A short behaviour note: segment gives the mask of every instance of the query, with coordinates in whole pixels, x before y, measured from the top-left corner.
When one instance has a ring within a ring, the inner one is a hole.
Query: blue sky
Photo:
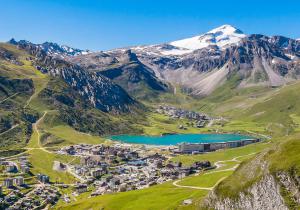
[[[84,49],[103,50],[126,46],[161,43],[197,35],[224,24],[231,24],[248,34],[255,33],[262,33],[268,35],[283,35],[293,38],[300,38],[300,0],[285,1],[257,0],[246,1],[230,0],[226,1],[176,0],[99,0],[0,0],[1,11],[0,16],[0,41],[6,41],[13,37],[17,39],[26,39],[36,43],[51,41]]]

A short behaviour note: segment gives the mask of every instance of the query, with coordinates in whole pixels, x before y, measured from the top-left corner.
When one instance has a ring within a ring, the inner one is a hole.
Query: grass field
[[[116,210],[114,209],[123,210],[153,210],[158,209],[162,210],[173,209],[179,209],[183,208],[182,201],[186,199],[192,199],[195,201],[201,200],[207,193],[206,191],[189,189],[179,188],[174,186],[170,183],[166,183],[145,189],[107,195],[100,196],[88,199],[86,199],[86,195],[79,196],[77,199],[78,201],[70,205],[62,204],[56,206],[55,209],[68,209],[93,210],[99,209]],[[193,209],[196,207],[192,205],[188,209]]]
[[[30,139],[26,147],[31,148],[36,148],[40,147],[39,144],[39,138],[37,130],[34,129]]]
[[[49,81],[49,77],[48,77],[45,75],[44,75],[39,78],[35,79],[35,78],[33,79],[35,90],[34,94],[31,97],[27,102],[26,106],[28,106],[33,109],[38,111],[41,113],[44,111],[49,109],[49,107],[43,103],[42,103],[38,97],[38,95],[47,85]]]
[[[278,172],[286,172],[294,176],[296,173],[299,177],[299,164],[300,158],[299,154],[300,144],[299,140],[300,138],[300,134],[296,134],[291,136],[283,138],[276,138],[276,142],[272,145],[263,153],[242,163],[240,167],[229,177],[222,182],[216,189],[216,193],[222,198],[223,197],[236,198],[240,192],[244,192],[253,184],[258,181],[264,176],[266,172],[263,168],[267,166],[270,173],[274,175]]]
[[[97,144],[104,143],[105,139],[102,138],[98,136],[94,136],[92,135],[79,132],[73,129],[72,127],[64,125],[59,125],[61,126],[56,126],[51,128],[45,129],[44,132],[48,132],[55,136],[64,140],[63,145],[78,144],[82,143],[91,144]]]
[[[76,182],[76,179],[71,175],[66,172],[62,172],[54,171],[52,167],[53,167],[54,160],[55,161],[59,161],[63,163],[67,163],[73,160],[75,158],[73,157],[64,155],[60,155],[52,153],[47,152],[41,149],[33,149],[28,152],[29,154],[29,160],[32,166],[33,167],[29,170],[35,175],[41,173],[50,176],[50,181],[53,182],[57,182],[55,181],[67,183],[72,183]]]
[[[187,186],[206,187],[208,188],[213,187],[218,183],[218,181],[222,179],[227,177],[233,173],[233,169],[232,171],[221,171],[213,173],[206,174],[202,174],[195,176],[188,177],[179,182],[178,183],[178,184]]]
[[[45,112],[45,115],[38,121],[36,126],[33,126],[34,130],[33,134],[28,144],[27,149],[28,147],[29,160],[32,166],[30,170],[34,175],[41,173],[50,176],[50,181],[52,182],[56,182],[73,183],[77,180],[75,178],[66,172],[62,172],[54,171],[53,169],[53,165],[54,161],[59,161],[63,163],[67,163],[73,160],[75,158],[70,156],[64,155],[59,155],[52,152],[42,147],[40,141],[41,132],[39,129],[39,125],[42,120],[46,114]]]

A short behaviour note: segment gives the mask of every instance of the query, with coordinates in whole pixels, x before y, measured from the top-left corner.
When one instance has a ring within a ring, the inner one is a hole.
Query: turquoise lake
[[[133,135],[121,135],[111,136],[110,139],[112,140],[119,141],[125,143],[141,144],[156,145],[175,145],[183,142],[190,143],[213,143],[220,142],[237,141],[247,139],[253,139],[253,137],[243,135],[233,134],[171,134],[173,135],[155,136]]]

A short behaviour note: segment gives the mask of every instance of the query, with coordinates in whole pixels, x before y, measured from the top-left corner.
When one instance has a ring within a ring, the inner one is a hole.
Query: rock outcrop
[[[271,156],[273,152],[264,151],[263,153],[259,154],[251,160],[241,165],[227,181],[225,180],[218,185],[207,197],[204,201],[202,207],[210,209],[223,210],[231,209],[252,210],[258,210],[262,209],[267,210],[279,210],[298,209],[300,206],[300,179],[296,169],[293,167],[287,170],[278,169],[274,170],[274,163]],[[280,154],[274,154],[279,158]]]
[[[107,112],[111,111],[116,112],[126,112],[130,111],[131,106],[137,105],[137,102],[128,95],[126,91],[106,77],[86,70],[75,64],[70,63],[63,59],[54,56],[50,56],[42,49],[39,46],[26,41],[22,41],[15,43],[18,47],[27,51],[31,54],[35,56],[34,64],[35,64],[37,69],[44,73],[50,74],[52,76],[61,78],[91,104],[95,107],[103,111]]]
[[[158,79],[153,70],[140,62],[135,53],[130,50],[123,50],[125,51],[106,52],[102,52],[90,53],[90,54],[72,57],[69,57],[68,60],[75,64],[77,64],[91,72],[94,72],[98,75],[104,76],[110,79],[122,87],[131,95],[135,97],[144,96],[152,92],[165,92],[168,88],[166,84]]]
[[[219,210],[237,209],[248,210],[262,210],[260,209],[269,210],[288,210],[288,208],[285,204],[283,199],[280,193],[280,185],[276,182],[274,177],[270,175],[267,175],[244,192],[241,192],[238,197],[233,199],[227,198],[221,199],[216,196],[213,192],[209,197],[208,201],[206,201],[208,205],[214,209]]]

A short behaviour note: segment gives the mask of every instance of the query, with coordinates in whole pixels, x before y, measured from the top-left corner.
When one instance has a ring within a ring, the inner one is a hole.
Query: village
[[[53,185],[50,185],[49,180],[49,176],[42,174],[37,174],[35,179],[33,181],[33,176],[30,171],[30,162],[28,161],[26,156],[22,156],[13,160],[0,159],[0,173],[2,181],[2,185],[0,187],[0,209],[9,209],[13,210],[22,209],[30,209],[41,208],[49,204],[54,204],[58,200],[60,196],[59,189]]]
[[[156,108],[156,112],[162,114],[169,116],[170,119],[187,119],[191,122],[189,123],[193,123],[193,126],[198,128],[202,128],[206,125],[213,120],[213,119],[206,114],[192,111],[186,110],[179,108],[167,105],[160,105]],[[182,129],[186,129],[184,125],[180,125],[179,128]]]
[[[55,182],[46,174],[39,174],[33,175],[30,170],[30,163],[26,156],[21,156],[12,160],[1,159],[0,164],[0,172],[2,183],[0,187],[0,208],[13,210],[20,209],[37,209],[54,204],[60,199],[67,203],[71,201],[70,194],[65,194],[61,192],[61,188],[68,188],[70,193],[75,197],[92,189],[89,196],[95,196],[117,192],[122,192],[141,189],[169,181],[183,178],[192,174],[214,168],[209,161],[196,162],[190,166],[184,166],[180,163],[169,162],[170,156],[164,155],[141,147],[133,147],[129,145],[123,144],[104,145],[104,144],[95,145],[83,144],[66,146],[56,151],[57,154],[72,156],[77,160],[72,163],[64,163],[56,161],[53,162],[53,171],[66,172],[74,176],[78,181],[72,184],[67,184]],[[174,154],[173,152],[174,148],[168,148],[170,155]],[[167,148],[161,148],[160,151],[166,151]]]
[[[80,145],[67,146],[58,151],[59,154],[66,154],[79,157],[80,159],[80,163],[72,165],[65,165],[61,164],[61,167],[66,169],[81,181],[75,187],[76,193],[86,192],[89,184],[95,186],[95,191],[90,195],[92,196],[101,195],[116,192],[121,192],[139,189],[141,189],[168,181],[186,177],[188,175],[212,168],[211,163],[207,161],[197,162],[187,168],[180,163],[174,163],[168,160],[166,156],[157,153],[153,154],[146,154],[143,152],[126,147],[117,144],[113,146],[93,145],[80,144]]]
[[[2,158],[0,161],[0,173],[2,184],[0,187],[0,208],[13,210],[20,209],[37,209],[42,208],[48,205],[53,205],[60,200],[65,203],[71,202],[76,197],[83,193],[87,193],[90,197],[119,192],[123,192],[142,189],[155,185],[174,180],[179,180],[192,174],[198,174],[203,171],[213,169],[216,167],[208,161],[197,161],[190,165],[184,165],[180,162],[171,162],[172,157],[182,154],[198,154],[228,148],[239,147],[258,142],[261,139],[252,138],[235,141],[204,143],[182,143],[175,145],[152,147],[154,146],[138,145],[115,142],[94,145],[90,144],[79,144],[61,147],[52,152],[58,155],[67,156],[71,157],[72,161],[66,162],[53,161],[52,170],[59,173],[67,173],[73,176],[77,181],[67,184],[53,180],[49,174],[33,174],[31,171],[31,164],[26,155],[22,155],[14,158]],[[194,114],[182,112],[194,119],[207,119],[208,117],[193,113]],[[63,190],[67,188],[67,192]]]
[[[72,196],[77,196],[88,191],[90,192],[90,196],[96,196],[118,192],[122,192],[142,189],[169,181],[174,180],[181,179],[192,174],[200,173],[202,171],[215,168],[209,161],[198,161],[189,166],[185,166],[180,162],[173,162],[169,160],[175,156],[182,153],[197,154],[214,150],[243,146],[249,144],[258,142],[260,139],[244,139],[246,140],[220,143],[182,143],[176,146],[156,147],[148,147],[121,143],[93,145],[89,144],[80,144],[62,147],[54,152],[60,155],[65,155],[74,157],[73,162],[65,163],[54,160],[52,170],[58,172],[67,172],[77,179],[77,183],[67,184],[55,182],[46,174],[39,174],[33,175],[30,170],[30,163],[26,156],[21,156],[12,160],[1,159],[0,164],[0,173],[3,181],[0,190],[1,197],[0,206],[10,209],[33,209],[42,207],[48,204],[54,204],[60,199],[67,203],[71,201],[69,194],[61,193],[60,188],[70,188]]]

